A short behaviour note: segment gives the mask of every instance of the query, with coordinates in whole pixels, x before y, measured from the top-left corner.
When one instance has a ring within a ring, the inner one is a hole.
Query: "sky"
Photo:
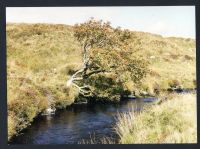
[[[141,31],[159,34],[166,37],[172,36],[181,37],[191,38],[195,38],[195,6],[145,6],[141,7],[137,6],[117,7],[111,7],[6,7],[6,22],[19,23],[41,23],[64,24],[73,25],[76,23],[81,23],[87,20],[92,17],[96,19],[101,19],[105,21],[110,21],[113,27],[117,27],[119,26],[123,28],[135,31]]]

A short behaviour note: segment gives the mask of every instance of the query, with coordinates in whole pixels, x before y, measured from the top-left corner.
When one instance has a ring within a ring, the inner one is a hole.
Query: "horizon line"
[[[160,36],[163,38],[171,38],[175,37],[173,38],[178,38],[191,39],[196,40],[196,35],[195,37],[183,36],[167,36],[160,34],[146,31],[138,30],[136,30],[125,28],[118,26],[119,27],[122,29],[128,29],[130,31],[134,32],[138,32],[147,33],[155,35]],[[37,22],[32,23],[26,22],[6,22],[6,26],[8,24],[41,24],[56,25],[64,25],[69,26],[73,26],[76,24],[72,25],[63,23],[56,23],[50,22],[52,23],[43,22],[39,22],[35,23]],[[117,27],[113,27],[111,22],[111,26],[114,28],[115,28]]]

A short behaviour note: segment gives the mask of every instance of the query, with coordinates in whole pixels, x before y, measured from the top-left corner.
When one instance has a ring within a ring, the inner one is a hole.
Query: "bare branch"
[[[106,72],[106,70],[96,70],[94,71],[93,71],[89,73],[84,75],[83,77],[86,78],[90,77],[91,75],[101,73]]]
[[[91,91],[90,86],[86,85],[79,87],[81,86],[79,86],[75,83],[72,84],[80,91],[78,92],[84,96],[91,96],[92,92]],[[89,90],[84,90],[87,88]]]

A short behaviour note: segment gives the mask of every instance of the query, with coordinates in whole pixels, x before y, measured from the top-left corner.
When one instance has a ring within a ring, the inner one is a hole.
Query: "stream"
[[[33,123],[29,127],[24,130],[17,136],[13,138],[9,144],[77,144],[83,140],[87,140],[94,136],[96,140],[100,139],[103,137],[110,137],[116,139],[117,137],[114,132],[113,127],[116,122],[116,115],[120,112],[127,112],[132,109],[137,110],[142,110],[144,105],[147,104],[157,99],[146,100],[145,98],[143,99],[131,99],[124,101],[120,102],[120,104],[83,104],[70,106],[63,110],[56,111],[55,115],[41,116],[35,119]]]

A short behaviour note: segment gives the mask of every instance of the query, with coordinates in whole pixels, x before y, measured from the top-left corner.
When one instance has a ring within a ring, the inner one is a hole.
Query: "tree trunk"
[[[69,87],[72,85],[76,87],[78,89],[79,93],[83,95],[83,96],[87,96],[91,94],[90,86],[87,85],[79,86],[77,82],[75,81],[82,81],[84,79],[84,75],[85,75],[88,69],[88,65],[89,61],[87,50],[88,51],[89,46],[88,44],[84,44],[83,47],[83,65],[81,69],[74,73],[68,81],[67,80],[66,86]]]
[[[91,86],[87,85],[80,86],[78,82],[76,81],[83,81],[85,79],[89,78],[91,75],[100,73],[105,72],[106,72],[106,71],[99,68],[99,67],[94,70],[91,70],[89,64],[88,49],[89,51],[90,46],[89,44],[85,44],[83,47],[83,65],[81,69],[74,73],[68,81],[67,80],[66,86],[69,87],[72,85],[76,87],[78,89],[79,93],[83,95],[84,96],[90,96],[92,95]]]

